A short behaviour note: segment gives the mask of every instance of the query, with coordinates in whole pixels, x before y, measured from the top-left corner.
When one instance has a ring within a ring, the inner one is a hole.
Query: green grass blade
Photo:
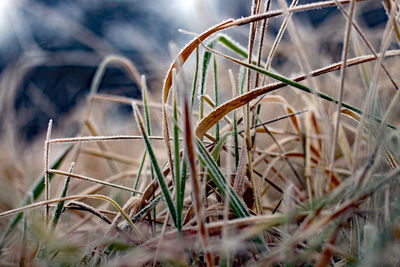
[[[175,71],[173,77],[173,117],[174,121],[173,128],[174,155],[174,165],[175,181],[175,185],[176,189],[175,192],[176,196],[177,218],[176,217],[177,225],[177,229],[180,233],[182,229],[182,209],[178,209],[179,203],[183,200],[179,199],[182,194],[180,170],[180,157],[179,134],[178,116],[177,99],[177,90],[176,86]]]
[[[229,49],[245,58],[249,57],[248,56],[247,49],[243,47],[228,36],[226,35],[220,34],[217,39],[218,41]]]
[[[160,195],[155,198],[147,205],[140,210],[140,211],[136,213],[134,217],[131,219],[134,224],[137,220],[138,220],[145,214],[156,206],[161,199],[162,199],[163,195]],[[129,225],[126,226],[129,227]]]
[[[223,196],[225,196],[227,193],[230,194],[230,205],[236,216],[240,218],[251,216],[243,203],[229,184],[227,185],[226,180],[214,159],[212,157],[208,152],[202,143],[196,138],[195,142],[197,149],[199,158],[205,168],[206,167],[208,169],[208,173],[215,183]],[[229,188],[229,192],[226,192],[226,188]]]
[[[221,138],[213,149],[211,153],[211,155],[215,161],[217,161],[219,157],[221,149],[222,149],[227,140],[229,136],[233,134],[233,132],[228,132]]]
[[[193,109],[194,103],[196,92],[198,76],[199,62],[199,50],[200,49],[196,48],[196,59],[195,68],[195,72],[193,80],[192,92],[191,99],[191,105],[190,107],[192,111]]]
[[[64,201],[59,201],[61,202],[58,202],[57,206],[54,212],[51,224],[53,230],[55,229],[58,223],[60,216],[61,218],[62,211],[64,207]],[[68,176],[65,180],[64,184],[63,189],[60,195],[60,198],[66,197],[68,188],[69,187],[70,177]],[[73,162],[70,167],[69,172],[72,173],[74,168],[74,162]]]
[[[143,124],[143,120],[137,107],[135,103],[132,103],[132,108],[133,106],[134,113],[139,129],[141,133],[151,160],[152,165],[156,174],[157,179],[165,199],[169,210],[174,222],[175,226],[177,226],[177,213],[167,186],[167,184],[163,175],[160,167],[156,158],[155,153],[152,147],[150,140],[147,135]]]
[[[21,206],[27,205],[33,201],[38,199],[41,194],[44,190],[45,186],[44,183],[46,175],[42,174],[33,185],[27,194]],[[5,240],[11,232],[17,225],[23,217],[23,212],[22,212],[14,216],[9,224],[3,234],[0,240],[0,255],[1,253],[1,249],[4,245]],[[58,169],[63,162],[65,158],[72,149],[73,145],[70,145],[60,156],[51,167],[51,169]],[[49,180],[50,182],[55,174],[49,173]]]
[[[136,180],[134,187],[134,190],[138,190],[137,189],[141,175],[144,165],[147,154],[147,151],[145,151],[142,158],[139,168]],[[136,195],[135,194],[133,191],[132,196]]]
[[[203,118],[204,114],[204,100],[202,96],[204,95],[205,91],[205,87],[207,75],[207,71],[208,67],[211,57],[212,53],[206,50],[204,53],[203,58],[202,72],[201,79],[200,98],[200,118]],[[209,42],[207,46],[212,49],[217,41],[217,39],[214,39]]]
[[[177,201],[177,215],[181,221],[182,219],[183,205],[185,194],[186,179],[187,171],[187,163],[185,159],[186,155],[186,153],[184,150],[183,155],[181,165],[182,166],[181,171],[180,175],[179,173],[180,179],[180,194],[177,196],[179,201]]]

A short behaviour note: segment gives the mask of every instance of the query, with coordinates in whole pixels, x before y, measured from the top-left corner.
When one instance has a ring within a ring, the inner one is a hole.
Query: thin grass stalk
[[[374,75],[373,75],[368,95],[363,107],[364,113],[359,113],[361,116],[360,122],[357,129],[355,140],[353,147],[353,153],[352,153],[354,161],[353,168],[353,173],[355,173],[358,161],[358,155],[360,147],[360,143],[362,138],[362,129],[364,128],[364,124],[367,118],[374,118],[374,116],[367,112],[368,106],[370,103],[372,95],[375,91],[377,87],[377,83],[379,71],[380,70],[379,66],[381,66],[387,49],[390,42],[390,35],[392,28],[392,23],[395,17],[394,9],[393,9],[387,22],[383,35],[380,47],[380,52],[374,67]],[[382,120],[378,120],[378,122],[382,122]],[[380,136],[377,136],[378,141]],[[380,133],[384,133],[381,130]]]
[[[264,39],[268,23],[266,22],[268,21],[266,17],[263,21],[262,19],[262,23],[260,31],[260,37],[258,49],[257,58],[257,66],[260,67],[261,65],[262,52],[264,41]],[[264,4],[264,13],[268,12],[270,8],[270,4],[271,2],[270,0],[266,0]],[[259,74],[257,71],[255,81],[255,87],[258,87],[259,85]]]
[[[378,58],[378,54],[377,53],[371,44],[368,40],[363,32],[360,27],[354,19],[353,21],[353,27],[359,35],[363,41],[364,43],[375,57]],[[392,76],[382,61],[382,65],[381,66],[384,71],[386,75],[389,79],[395,88],[398,90],[398,86],[396,82],[394,80]],[[347,12],[341,3],[336,0],[335,0],[337,5],[340,9],[343,14],[348,18],[349,16]],[[368,89],[370,85],[368,83]]]
[[[225,260],[225,266],[231,266],[231,259],[229,241],[229,230],[227,226],[226,226],[229,220],[229,212],[230,194],[226,194],[224,201],[224,207],[223,220],[225,227],[223,227],[222,232],[222,246],[224,246]],[[231,154],[228,148],[227,151],[226,155],[227,173],[226,172],[227,181],[225,190],[226,192],[230,191],[228,186],[231,182],[231,158],[230,156]],[[228,142],[228,147],[232,147],[232,139],[228,137],[227,144]]]
[[[107,201],[113,205],[121,214],[126,220],[131,227],[143,238],[143,236],[141,232],[132,222],[129,217],[117,203],[113,200],[106,196],[97,194],[92,194],[94,195],[73,195],[61,198],[57,198],[38,202],[32,204],[26,205],[22,207],[10,210],[0,213],[0,218],[3,217],[9,216],[16,213],[20,213],[24,211],[29,210],[40,207],[56,203],[63,201],[77,200],[82,199],[102,199]]]
[[[25,266],[26,258],[27,241],[27,220],[26,216],[23,216],[23,227],[22,240],[22,244],[20,260],[19,265],[20,263],[20,267],[24,267]]]
[[[45,188],[45,196],[44,198],[47,202],[50,198],[50,188],[49,167],[49,160],[50,146],[49,141],[51,136],[52,124],[52,120],[50,119],[48,124],[48,128],[46,137],[44,155],[44,168],[45,178],[44,182]],[[49,223],[49,205],[46,205],[45,208],[44,217],[45,227],[47,227]]]
[[[262,214],[260,199],[258,192],[258,187],[255,180],[253,167],[252,162],[252,154],[251,154],[253,143],[252,145],[252,140],[250,132],[251,123],[250,120],[250,106],[248,102],[243,108],[243,111],[245,124],[245,128],[246,142],[248,154],[248,166],[250,175],[250,179],[253,190],[253,196],[255,203],[255,209],[257,214]],[[255,22],[251,22],[250,25],[249,37],[248,46],[248,64],[252,64],[252,53],[254,45],[255,38],[256,32],[256,27]],[[249,68],[247,68],[247,74],[246,93],[250,92],[251,88],[251,72]],[[258,2],[258,0],[253,0],[252,11],[252,15],[255,15]]]
[[[340,82],[338,90],[339,94],[337,108],[337,114],[334,126],[334,132],[332,140],[330,160],[330,171],[328,177],[328,181],[327,185],[330,186],[331,173],[334,168],[335,162],[335,155],[337,143],[338,136],[340,127],[340,112],[342,108],[342,104],[343,100],[344,92],[346,70],[347,64],[346,64],[348,56],[348,51],[353,18],[355,6],[355,1],[351,0],[349,10],[349,14],[343,41],[344,45],[342,52],[342,63],[340,73]]]
[[[309,60],[309,56],[306,53],[305,49],[306,45],[304,45],[293,21],[289,16],[287,22],[287,26],[290,36],[291,40],[293,41],[295,54],[300,67],[305,74],[306,78],[307,85],[311,88],[317,89],[318,87],[315,79],[311,76],[312,70]],[[330,128],[329,127],[328,118],[325,111],[320,98],[316,97],[311,97],[311,101],[310,106],[315,106],[316,110],[317,110],[323,124],[326,129]],[[281,5],[284,10],[288,9],[286,1],[280,0]],[[294,0],[290,7],[296,6],[298,2]]]
[[[195,149],[193,139],[193,135],[191,127],[191,120],[190,116],[189,105],[186,97],[185,96],[184,107],[185,143],[185,148],[188,162],[190,167],[193,193],[194,203],[195,210],[198,222],[200,237],[202,244],[205,255],[206,253],[206,258],[207,266],[214,266],[214,260],[212,255],[208,247],[208,240],[207,231],[204,220],[203,214],[201,190],[201,186],[199,177],[197,171],[197,167],[195,155]]]
[[[261,66],[262,50],[263,47],[265,34],[267,26],[267,19],[263,19],[265,20],[262,20],[262,24],[260,32],[260,39],[258,48],[257,59],[257,66],[259,67]],[[266,0],[264,6],[264,13],[268,12],[269,10],[271,1],[270,0]],[[255,83],[255,87],[259,87],[259,81],[260,73],[256,72]],[[261,105],[257,105],[256,108],[256,114],[259,115],[261,111]],[[256,138],[256,134],[258,133],[254,130],[252,138],[252,142],[254,145]],[[253,121],[252,125],[256,125],[258,122],[257,123],[257,119],[254,115],[253,117]],[[255,148],[253,150],[253,155],[254,157],[254,152]]]
[[[86,176],[68,172],[62,171],[55,169],[49,169],[48,172],[54,174],[62,175],[68,177],[74,178],[82,180],[99,184],[115,188],[123,190],[134,193],[142,194],[142,192],[137,190],[132,189],[132,188],[112,183],[97,179]]]
[[[139,162],[135,159],[131,158],[127,156],[121,155],[116,153],[108,152],[102,152],[98,150],[90,148],[83,148],[82,150],[81,148],[81,153],[95,157],[106,159],[113,160],[117,162],[123,163],[127,165],[139,165]]]
[[[213,71],[214,77],[214,93],[215,103],[215,107],[218,107],[219,103],[219,99],[218,94],[219,96],[218,89],[218,82],[217,63],[216,58],[214,55],[213,60],[213,67],[214,73]],[[220,139],[220,125],[218,121],[215,126],[215,135],[216,143],[218,143]],[[218,165],[220,165],[220,160],[218,156],[217,161]]]
[[[287,157],[283,157],[283,160],[286,162],[290,169],[293,173],[300,184],[303,188],[304,189],[308,188],[307,187],[303,177],[300,176],[297,171],[294,167],[292,163]],[[268,129],[264,123],[262,126],[273,141],[277,146],[280,154],[284,156],[284,152],[282,147],[278,141]],[[258,120],[260,120],[261,121],[259,117]]]
[[[312,114],[308,113],[304,116],[306,116],[305,121],[306,132],[304,145],[305,147],[304,151],[305,155],[305,176],[306,182],[309,201],[310,205],[312,205],[312,201],[313,197],[311,183],[312,176],[311,165],[311,137],[310,139],[311,131],[311,115]]]
[[[167,184],[163,175],[160,167],[157,160],[153,149],[150,141],[147,135],[144,127],[142,118],[138,109],[136,105],[132,103],[132,109],[133,107],[135,117],[138,125],[138,127],[143,136],[143,141],[144,141],[151,160],[153,166],[155,171],[158,182],[160,186],[168,207],[174,223],[177,227],[177,213],[167,186]]]
[[[64,138],[58,138],[50,139],[49,142],[50,144],[55,143],[67,143],[86,142],[96,142],[103,141],[101,142],[111,141],[132,140],[141,140],[143,136],[137,135],[114,135],[112,136],[84,136],[80,137]],[[158,140],[162,141],[164,137],[158,136],[149,136],[147,137],[151,140]],[[180,139],[181,141],[184,139]]]
[[[89,119],[91,111],[92,111],[94,96],[98,91],[103,77],[108,66],[115,63],[120,64],[125,67],[127,71],[131,76],[135,82],[139,85],[141,81],[139,73],[133,63],[128,59],[124,57],[114,55],[110,55],[105,57],[97,69],[93,79],[90,86],[90,91],[87,100],[86,110],[84,115],[80,132],[80,136],[82,136],[84,132],[84,127]],[[73,157],[73,162],[77,162],[80,154],[81,144],[78,144],[78,147]]]
[[[85,124],[90,133],[94,136],[98,136],[100,135],[98,131],[92,122],[88,119],[85,122]],[[106,161],[111,170],[114,174],[119,172],[119,169],[113,160],[106,159]],[[108,150],[107,145],[101,142],[96,142],[96,144],[103,153],[107,153]],[[81,147],[79,147],[79,155],[81,151]]]
[[[237,115],[236,108],[233,112],[233,122],[234,142],[234,146],[235,164],[235,168],[237,168],[239,163],[239,151],[238,138],[237,119]],[[234,99],[236,97],[237,93],[237,91],[235,79],[233,73],[231,69],[228,70],[228,71],[232,88],[232,99]]]
[[[285,17],[283,23],[282,23],[277,35],[271,48],[266,61],[265,68],[267,70],[269,70],[273,57],[282,38],[285,31],[287,27],[288,22],[291,18],[292,13],[289,13],[287,10],[287,13],[285,12]],[[290,6],[290,10],[291,9],[297,5],[298,0],[293,0]],[[263,84],[267,83],[266,82],[266,77],[264,76]],[[283,8],[282,10],[284,11],[288,9],[287,8]]]
[[[398,10],[399,7],[398,6],[396,7],[396,1],[392,0],[383,0],[383,4],[385,8],[386,12],[389,17],[390,14],[392,9],[396,9]],[[397,21],[394,21],[393,24],[393,28],[397,38],[398,43],[400,43],[400,32],[399,25]],[[396,8],[393,8],[393,4],[395,7]]]

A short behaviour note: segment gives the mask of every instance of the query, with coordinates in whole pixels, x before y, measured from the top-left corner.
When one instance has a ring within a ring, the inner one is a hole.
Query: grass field
[[[123,56],[109,55],[100,63],[92,81],[89,94],[72,115],[80,121],[80,131],[73,138],[49,122],[46,139],[37,144],[27,145],[23,151],[12,151],[10,144],[19,142],[12,133],[5,133],[2,142],[0,189],[0,266],[42,266],[274,266],[396,266],[400,264],[399,133],[399,41],[399,1],[381,0],[387,15],[386,26],[372,29],[358,23],[358,12],[373,0],[329,0],[303,4],[295,0],[288,6],[285,1],[261,1],[253,0],[249,16],[223,21],[200,33],[182,32],[193,37],[177,54],[166,72],[157,73],[164,82],[162,87],[148,90],[146,75],[139,74],[134,62]],[[116,66],[124,70],[141,89],[141,99],[102,93],[99,89],[107,69]],[[309,10],[329,8],[333,6],[341,12],[319,28],[310,28],[294,19]],[[110,110],[123,106],[131,109],[131,116],[110,115]],[[269,33],[270,22],[281,26],[276,34]],[[246,43],[232,38],[246,34]],[[29,177],[41,170],[42,174],[35,180]],[[334,48],[329,54],[322,43]],[[19,161],[18,152],[25,156]]]

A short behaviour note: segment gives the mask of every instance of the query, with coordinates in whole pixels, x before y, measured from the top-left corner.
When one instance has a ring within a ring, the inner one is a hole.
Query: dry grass
[[[253,0],[251,16],[223,22],[199,34],[180,51],[167,72],[160,101],[148,92],[145,77],[140,75],[132,62],[122,56],[107,56],[98,67],[81,120],[81,133],[73,138],[54,138],[50,121],[44,148],[44,172],[30,189],[7,184],[15,172],[25,185],[31,182],[23,179],[29,169],[18,163],[2,170],[12,175],[2,177],[0,265],[97,265],[140,266],[270,266],[340,266],[349,265],[372,266],[391,266],[399,264],[400,242],[399,197],[398,102],[399,51],[398,2],[393,0],[382,1],[387,11],[388,20],[383,30],[372,34],[357,23],[355,14],[360,6],[367,5],[369,1],[340,0],[322,1],[307,5],[298,5],[296,0],[288,7],[285,1],[280,1],[281,9],[271,9],[269,0],[261,1]],[[326,28],[316,32],[307,31],[293,21],[293,15],[301,16],[301,11],[336,6],[342,12],[334,32],[342,38],[341,62],[331,62],[328,55],[319,55],[315,35],[324,36]],[[142,90],[142,100],[103,94],[98,89],[105,71],[114,63],[127,71]],[[105,112],[114,105],[132,105],[134,117],[113,123],[105,121]],[[249,42],[246,50],[223,32],[243,30],[247,25]],[[279,18],[282,25],[274,38],[268,35],[268,22]],[[25,196],[21,206],[10,200],[10,190]],[[285,64],[274,63],[278,56],[285,59]]]

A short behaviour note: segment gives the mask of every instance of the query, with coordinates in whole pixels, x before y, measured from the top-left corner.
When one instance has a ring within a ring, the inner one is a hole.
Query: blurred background
[[[0,126],[1,136],[8,134],[19,140],[31,141],[43,136],[50,118],[54,119],[56,127],[69,122],[61,118],[67,117],[80,102],[84,103],[92,79],[98,65],[105,56],[115,54],[126,56],[132,60],[139,72],[146,75],[152,91],[160,90],[165,73],[178,48],[182,47],[193,37],[179,32],[179,28],[198,33],[227,18],[238,18],[249,14],[251,0],[160,0],[148,1],[126,0],[0,0]],[[119,68],[111,68],[106,73],[101,85],[101,91],[131,97],[138,97],[139,91],[136,84]],[[329,26],[340,12],[334,7],[297,14],[293,18],[310,30],[317,31]],[[357,10],[357,20],[363,26],[379,31],[384,27],[386,14],[380,1],[368,1]],[[331,29],[319,41],[319,53],[329,54],[333,61],[340,59],[342,32],[335,36],[335,31]],[[234,38],[246,45],[247,27],[242,27],[244,32],[237,31],[233,33]],[[273,36],[279,29],[279,20],[272,20],[267,33]],[[273,0],[271,8],[279,8],[279,1]],[[298,5],[316,1],[299,0]],[[73,124],[67,127],[72,129],[67,135],[73,133]],[[345,23],[341,17],[340,23]]]

